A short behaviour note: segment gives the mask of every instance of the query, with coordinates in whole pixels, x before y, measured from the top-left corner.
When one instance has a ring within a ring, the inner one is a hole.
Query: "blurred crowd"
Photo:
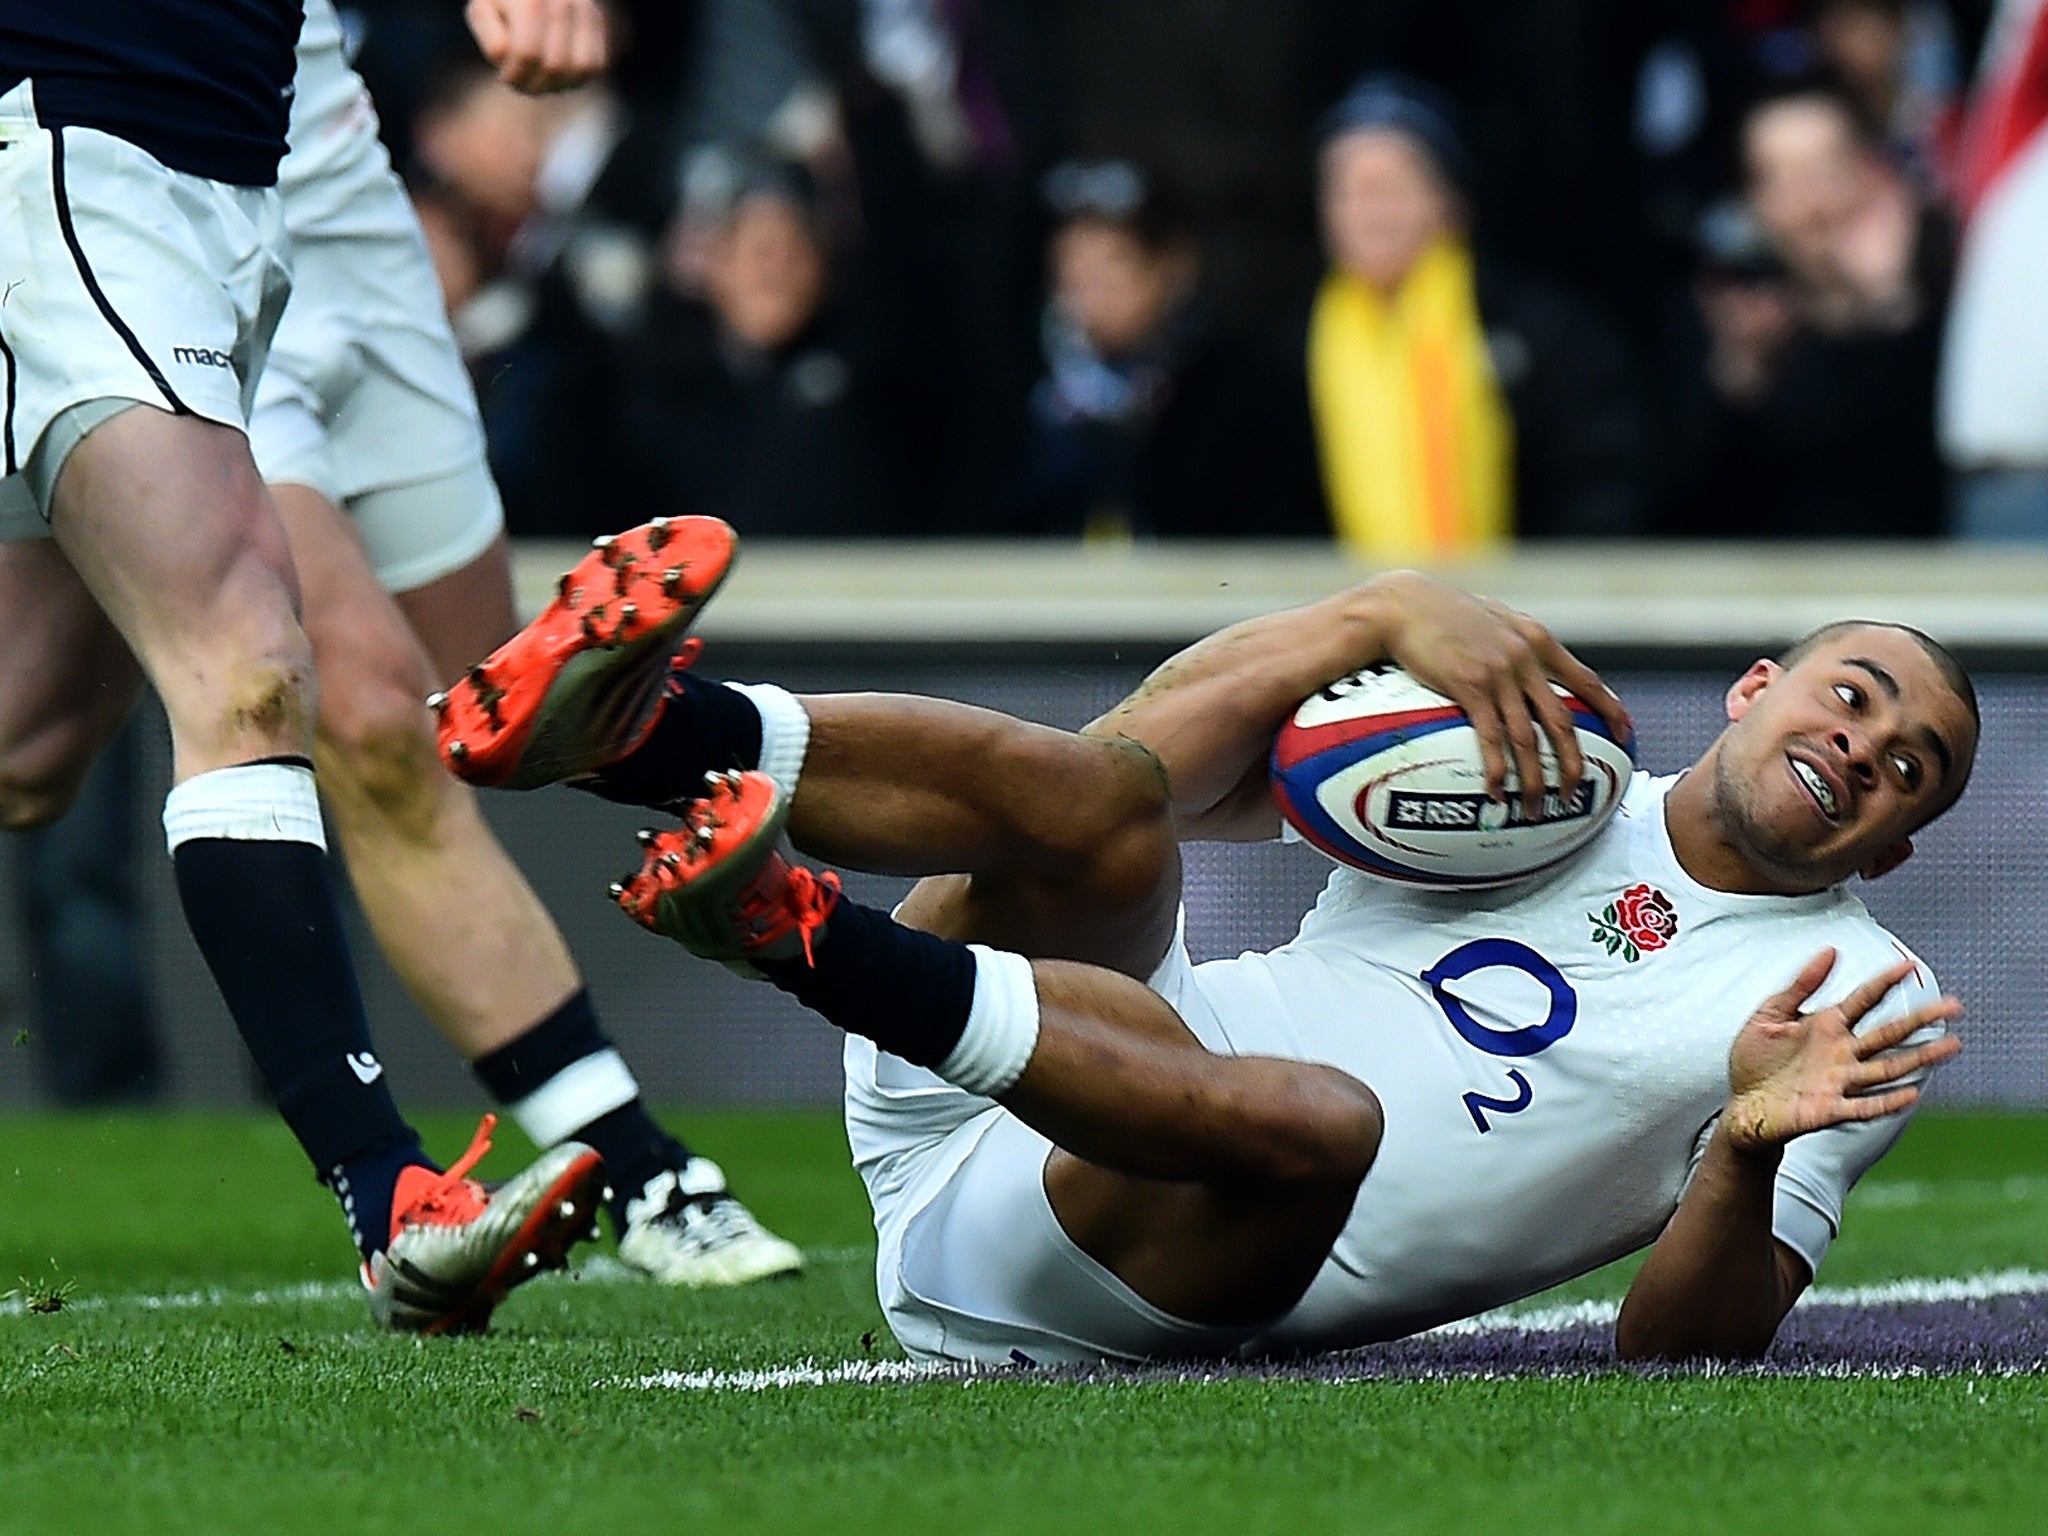
[[[479,393],[515,533],[580,536],[657,512],[713,512],[752,536],[1335,537],[1375,557],[1415,559],[1540,537],[2048,538],[2048,16],[2039,0],[617,0],[614,71],[601,87],[535,100],[500,86],[469,45],[455,0],[359,0],[345,9],[394,154],[412,188]]]
[[[1337,538],[1372,560],[1428,560],[1535,538],[2048,539],[2048,0],[611,0],[615,64],[602,86],[537,100],[502,87],[474,52],[456,0],[341,0],[393,157],[410,184],[481,403],[510,522],[519,535],[595,535],[664,511],[719,514],[750,537],[1001,535],[1116,539]],[[47,1086],[66,1103],[151,1095],[161,1089],[128,840],[136,750],[131,730],[64,823],[23,843],[21,932],[35,956]]]

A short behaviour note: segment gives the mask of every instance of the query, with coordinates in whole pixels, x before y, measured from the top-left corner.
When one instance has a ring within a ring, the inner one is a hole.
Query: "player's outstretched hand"
[[[1733,1146],[1741,1152],[1779,1146],[1800,1135],[1840,1123],[1872,1119],[1907,1108],[1918,1100],[1919,1087],[1901,1080],[1953,1058],[1963,1043],[1951,1033],[1907,1049],[1897,1049],[1919,1030],[1959,1018],[1962,1005],[1952,996],[1911,1010],[1859,1036],[1854,1027],[1917,967],[1903,960],[1862,985],[1837,1004],[1808,1013],[1800,1011],[1831,974],[1837,957],[1832,947],[1817,954],[1786,989],[1768,999],[1741,1030],[1730,1052],[1731,1096],[1722,1120]]]
[[[561,90],[588,82],[603,70],[608,60],[608,38],[604,16],[597,0],[468,0],[465,17],[480,49],[505,84],[530,95]]]
[[[1621,741],[1632,731],[1627,711],[1596,673],[1572,654],[1541,623],[1498,602],[1475,596],[1413,572],[1376,581],[1393,618],[1384,640],[1390,657],[1428,686],[1454,700],[1471,719],[1481,744],[1489,794],[1502,799],[1511,761],[1527,812],[1533,816],[1540,807],[1544,785],[1538,731],[1549,738],[1558,764],[1560,785],[1577,783],[1585,768],[1568,708],[1548,685],[1554,679],[1597,712]]]

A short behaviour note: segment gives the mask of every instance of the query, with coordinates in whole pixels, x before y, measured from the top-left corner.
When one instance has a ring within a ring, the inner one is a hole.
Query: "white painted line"
[[[1801,1297],[1796,1306],[1875,1306],[1974,1300],[2048,1292],[2048,1272],[2016,1268],[1957,1278],[1908,1279],[1854,1287],[1814,1287]],[[1517,1306],[1493,1310],[1431,1330],[1435,1335],[1459,1335],[1553,1331],[1580,1325],[1609,1326],[1619,1317],[1620,1301],[1611,1299],[1533,1307]]]
[[[1860,1208],[1885,1209],[1909,1208],[1937,1202],[1943,1205],[2028,1203],[2048,1194],[2048,1179],[2021,1174],[1998,1179],[1940,1181],[1902,1180],[1871,1181],[1859,1186],[1851,1198],[1851,1211]]]
[[[824,1366],[809,1358],[792,1365],[761,1370],[680,1372],[671,1370],[638,1377],[597,1382],[597,1386],[620,1386],[643,1390],[723,1391],[761,1392],[788,1388],[848,1384],[865,1385],[954,1378],[968,1373],[952,1369],[898,1360],[851,1360]]]
[[[362,1303],[365,1293],[359,1279],[313,1281],[241,1291],[215,1287],[176,1292],[119,1294],[111,1296],[73,1295],[65,1298],[61,1311],[96,1311],[114,1309],[178,1311],[244,1306],[271,1306],[334,1303]],[[607,1253],[596,1253],[577,1262],[567,1274],[542,1276],[533,1285],[650,1283],[645,1276]],[[873,1261],[873,1249],[865,1246],[839,1246],[806,1249],[807,1264],[824,1266]],[[25,1298],[18,1295],[0,1296],[0,1317],[23,1316],[29,1311]]]

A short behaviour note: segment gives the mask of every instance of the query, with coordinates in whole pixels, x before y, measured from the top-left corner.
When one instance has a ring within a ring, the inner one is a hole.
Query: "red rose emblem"
[[[1678,922],[1674,904],[1662,892],[1647,884],[1638,884],[1627,889],[1618,900],[1614,910],[1617,924],[1639,950],[1649,952],[1663,949],[1677,932]]]

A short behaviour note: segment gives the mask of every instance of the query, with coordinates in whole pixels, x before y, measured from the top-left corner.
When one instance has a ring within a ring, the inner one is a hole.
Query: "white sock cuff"
[[[545,1148],[559,1144],[600,1117],[622,1107],[639,1097],[639,1086],[618,1050],[607,1048],[573,1062],[530,1093],[508,1107],[509,1114],[538,1146]]]
[[[1021,955],[971,944],[976,963],[974,994],[966,1026],[956,1047],[936,1069],[938,1075],[970,1093],[993,1097],[1017,1082],[1035,1049],[1040,1027],[1040,1010],[1030,961]]]
[[[174,854],[183,843],[203,839],[308,843],[325,851],[326,843],[314,775],[309,768],[293,764],[259,763],[209,770],[175,785],[165,799],[162,816],[169,849]]]
[[[749,699],[759,711],[762,728],[762,747],[758,768],[788,794],[794,795],[806,757],[811,721],[794,694],[774,684],[726,684]]]

